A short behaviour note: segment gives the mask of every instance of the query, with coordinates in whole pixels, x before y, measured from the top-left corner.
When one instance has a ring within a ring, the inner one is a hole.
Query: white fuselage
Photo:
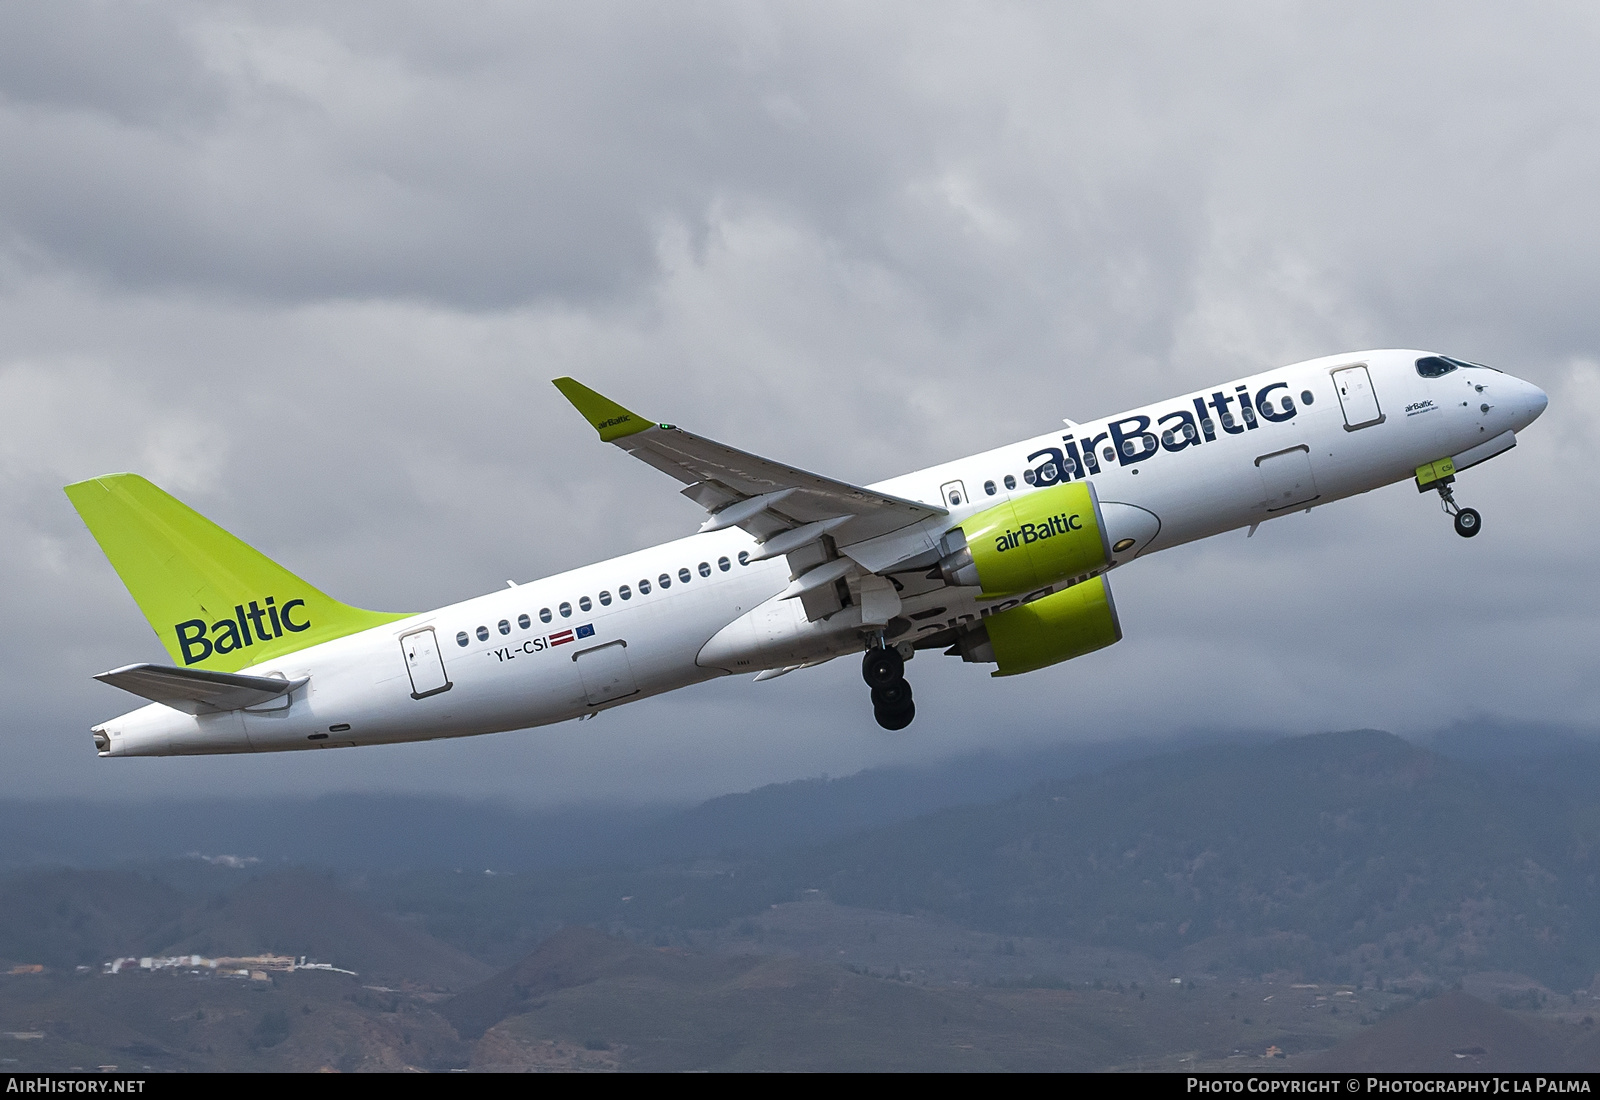
[[[810,623],[799,600],[777,598],[792,579],[784,558],[740,564],[759,547],[749,534],[729,529],[678,540],[364,631],[243,670],[309,681],[276,707],[192,716],[155,703],[98,726],[111,756],[267,751],[408,741],[518,729],[567,720],[729,673],[792,667],[863,649],[860,611],[853,607]],[[1060,476],[1093,480],[1111,543],[1126,546],[1113,555],[1112,568],[1136,557],[1409,479],[1421,464],[1456,455],[1463,466],[1506,447],[1545,408],[1545,394],[1530,384],[1489,368],[1464,368],[1434,379],[1417,374],[1418,351],[1379,351],[1324,358],[1284,367],[894,478],[870,487],[905,499],[939,503],[950,513],[925,521],[935,538],[967,517]],[[1018,602],[980,600],[978,590],[924,581],[925,564],[904,591],[889,640],[914,642]],[[1371,387],[1364,393],[1336,370],[1363,365]]]

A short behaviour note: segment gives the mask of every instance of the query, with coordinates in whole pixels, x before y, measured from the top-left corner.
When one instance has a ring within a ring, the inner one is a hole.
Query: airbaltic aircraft
[[[606,440],[677,480],[710,517],[692,536],[418,615],[363,611],[335,601],[138,476],[116,473],[67,486],[65,491],[165,646],[173,664],[131,664],[95,678],[154,702],[92,728],[100,756],[236,753],[376,744],[489,733],[565,721],[726,674],[754,672],[758,681],[859,652],[879,725],[901,730],[915,714],[904,662],[923,649],[997,666],[995,677],[1030,672],[1109,646],[1122,636],[1106,575],[1141,556],[1409,479],[1438,496],[1462,537],[1479,533],[1479,514],[1453,501],[1455,475],[1508,450],[1548,404],[1540,388],[1491,368],[1424,351],[1382,350],[1315,359],[1054,432],[865,487],[834,481],[640,417],[567,377],[554,383]]]

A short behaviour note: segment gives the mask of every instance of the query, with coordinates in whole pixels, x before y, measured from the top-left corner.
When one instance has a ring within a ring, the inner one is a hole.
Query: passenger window
[[[1309,390],[1303,390],[1301,396],[1301,403],[1308,406],[1314,403],[1314,394]]]
[[[1281,401],[1281,408],[1284,413],[1292,413],[1294,410],[1294,403],[1292,398],[1288,396],[1284,396]]]
[[[730,560],[725,556],[718,558],[718,566],[720,570],[725,572],[730,570],[731,566]]]
[[[1016,486],[1016,480],[1014,476],[1009,474],[1004,476],[1003,483],[1007,490],[1015,490]]]
[[[1185,439],[1193,443],[1197,437],[1197,432],[1194,425],[1186,422],[1182,427],[1183,434]]]
[[[749,553],[746,551],[741,551],[737,556],[740,565],[745,566],[749,564]]]
[[[1215,435],[1215,422],[1209,418],[1203,418],[1201,422],[1202,429],[1209,435]]]
[[[705,562],[701,562],[698,567],[699,574],[703,577],[709,577],[711,574],[711,567],[709,563]]]
[[[657,579],[659,585],[662,590],[669,589],[672,582],[669,574],[663,572]]]
[[[580,610],[586,612],[590,611],[592,607],[592,603],[589,597],[585,596],[580,598],[579,603]]]
[[[639,591],[641,595],[648,595],[651,591],[651,587],[650,582],[646,579],[641,579],[638,584]]]
[[[1041,473],[1048,483],[1053,483],[1059,480],[1059,473],[1055,463],[1053,461],[1045,464],[1041,469]]]
[[[562,617],[570,617],[572,613],[572,608],[570,603],[566,602],[562,602],[559,606],[558,610]]]
[[[462,631],[457,634],[456,638],[458,645],[464,647],[469,644],[469,636],[467,632]]]
[[[499,632],[503,635],[509,635],[511,628],[510,622],[507,620],[500,620],[498,624]]]
[[[631,599],[632,592],[628,585],[620,585],[618,593],[621,599],[625,601]]]
[[[550,608],[542,608],[539,613],[540,620],[545,623],[548,623],[552,621],[552,614]]]
[[[1073,477],[1077,472],[1077,463],[1072,457],[1068,456],[1064,458],[1064,466],[1067,477]]]
[[[602,606],[609,606],[612,601],[611,593],[603,589],[599,594],[598,599]]]
[[[526,630],[530,628],[531,624],[531,620],[528,614],[524,613],[519,615],[517,622],[520,629]]]
[[[1031,485],[1035,484],[1037,477],[1036,473],[1031,468],[1024,470],[1023,479],[1027,484]]]
[[[487,641],[489,637],[489,630],[486,626],[480,625],[476,630],[476,636],[481,641]]]
[[[1241,415],[1245,422],[1252,425],[1256,423],[1256,417],[1254,409],[1247,406],[1242,411]]]
[[[995,482],[992,480],[988,480],[984,482],[984,488],[986,495],[992,496],[997,494],[997,488]]]
[[[692,574],[688,568],[680,568],[678,574],[680,582],[684,583],[688,583],[691,579]]]
[[[1116,451],[1109,445],[1103,448],[1102,455],[1107,462],[1114,462],[1116,459]]]

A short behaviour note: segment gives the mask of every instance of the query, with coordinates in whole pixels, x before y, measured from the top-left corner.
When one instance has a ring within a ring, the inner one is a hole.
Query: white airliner
[[[1106,576],[1140,556],[1408,479],[1437,494],[1460,536],[1476,535],[1481,517],[1453,500],[1454,475],[1508,450],[1548,404],[1540,388],[1494,369],[1425,351],[1381,350],[1314,359],[1178,397],[858,488],[639,417],[568,378],[555,383],[606,440],[684,484],[681,492],[710,513],[696,535],[418,615],[368,612],[336,602],[135,474],[108,475],[67,486],[68,495],[164,644],[172,664],[132,664],[96,678],[154,702],[92,728],[100,756],[236,753],[376,744],[490,733],[565,721],[726,674],[755,673],[757,681],[857,653],[878,723],[900,730],[915,715],[904,662],[925,649],[996,666],[996,677],[1033,671],[1112,644],[1122,636]]]

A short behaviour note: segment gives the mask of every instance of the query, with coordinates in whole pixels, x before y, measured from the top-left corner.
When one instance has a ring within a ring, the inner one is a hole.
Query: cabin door
[[[1363,364],[1335,370],[1332,375],[1344,414],[1346,431],[1352,431],[1382,422],[1385,418],[1381,412],[1367,369]]]
[[[434,630],[430,627],[407,634],[400,639],[412,687],[412,698],[419,699],[448,690],[452,685],[448,678],[437,643]]]

